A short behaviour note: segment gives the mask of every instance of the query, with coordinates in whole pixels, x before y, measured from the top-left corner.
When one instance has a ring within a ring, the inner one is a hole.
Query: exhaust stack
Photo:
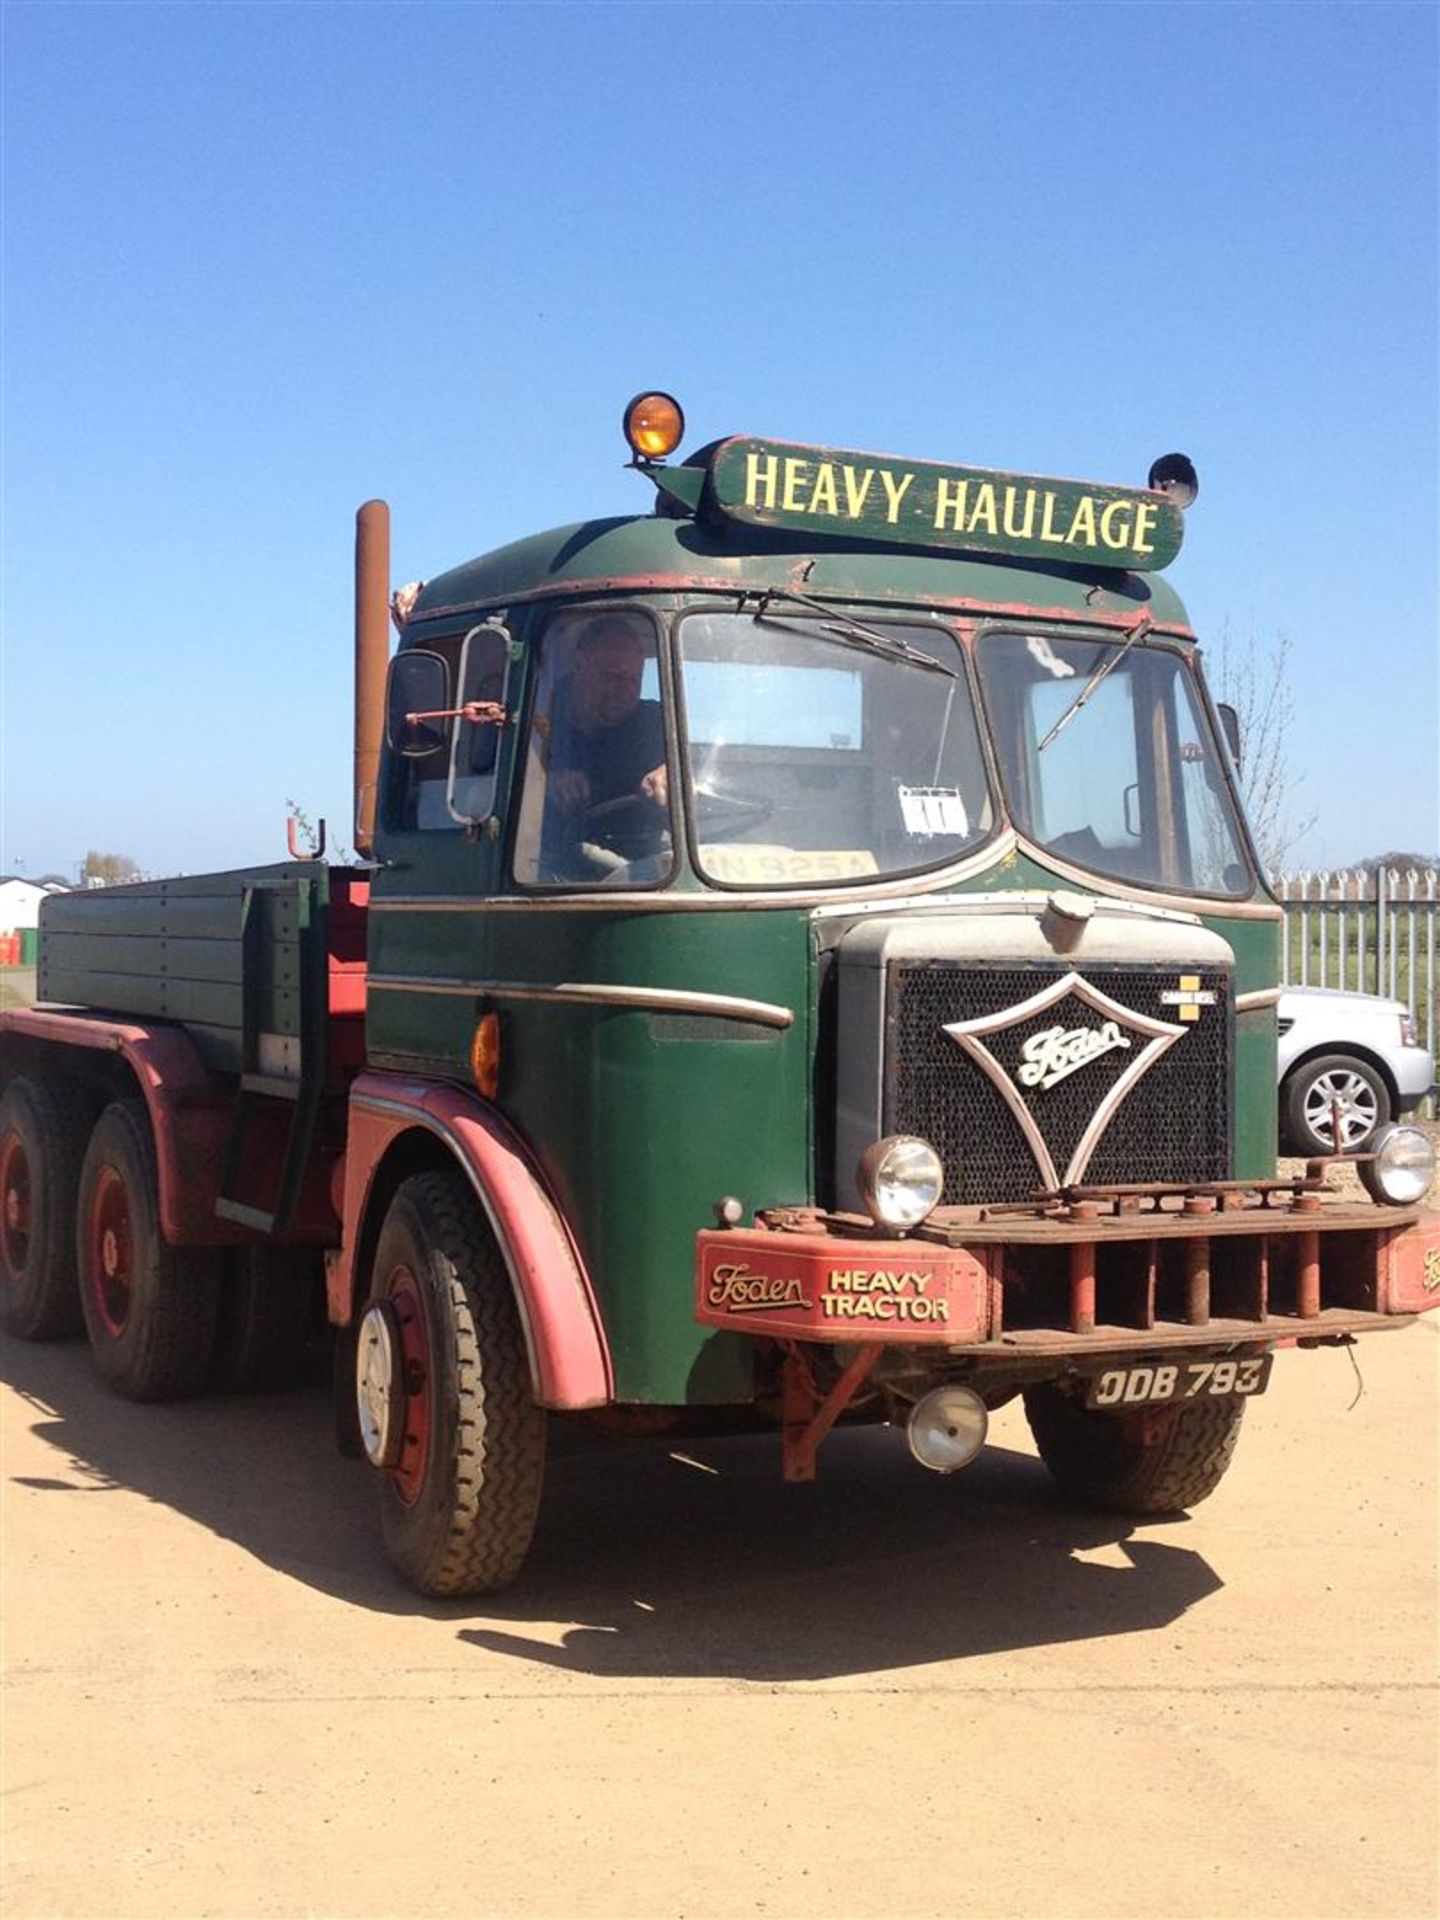
[[[365,502],[357,511],[355,553],[354,809],[356,852],[367,859],[372,854],[383,714],[384,687],[389,648],[390,513],[386,501],[376,499]]]

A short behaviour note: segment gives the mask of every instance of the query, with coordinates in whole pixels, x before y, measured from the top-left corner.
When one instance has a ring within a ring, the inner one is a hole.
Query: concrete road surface
[[[1357,1349],[1365,1393],[1345,1352],[1281,1355],[1270,1394],[1250,1406],[1235,1467],[1217,1495],[1187,1520],[1139,1526],[1062,1507],[1013,1408],[1000,1414],[981,1462],[949,1482],[913,1466],[898,1432],[853,1432],[827,1442],[815,1487],[785,1487],[773,1440],[559,1446],[542,1542],[523,1587],[490,1603],[423,1603],[395,1584],[377,1555],[364,1470],[333,1454],[323,1393],[144,1409],[109,1400],[92,1381],[83,1350],[3,1345],[6,1920],[62,1916],[896,1916],[1433,1916],[1437,1906],[1437,1326],[1374,1335]]]

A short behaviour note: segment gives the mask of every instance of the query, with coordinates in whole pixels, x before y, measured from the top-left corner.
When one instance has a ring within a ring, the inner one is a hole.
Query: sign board
[[[1139,571],[1159,571],[1178,554],[1184,532],[1179,507],[1162,493],[919,462],[737,436],[717,446],[710,464],[710,498],[713,508],[738,523],[940,549],[983,552]]]

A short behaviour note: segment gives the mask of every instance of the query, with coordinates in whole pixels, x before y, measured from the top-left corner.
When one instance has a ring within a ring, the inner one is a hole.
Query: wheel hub
[[[114,1167],[104,1167],[94,1193],[89,1225],[88,1287],[105,1332],[116,1339],[122,1335],[129,1319],[133,1284],[129,1196],[123,1179]]]
[[[30,1188],[27,1159],[19,1139],[12,1133],[0,1148],[0,1186],[3,1190],[3,1229],[6,1257],[12,1268],[18,1271],[25,1265],[30,1227]]]
[[[362,1319],[357,1340],[355,1389],[361,1439],[369,1464],[381,1469],[392,1469],[398,1461],[404,1435],[406,1388],[403,1347],[393,1308],[388,1301],[376,1301],[368,1307]]]

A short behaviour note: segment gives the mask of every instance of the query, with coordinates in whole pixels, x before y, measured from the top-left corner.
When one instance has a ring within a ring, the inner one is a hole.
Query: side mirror
[[[466,636],[460,663],[458,706],[460,711],[453,736],[447,804],[453,818],[469,825],[483,821],[493,815],[503,721],[465,719],[463,709],[475,703],[502,709],[506,708],[511,666],[516,647],[506,627],[498,621],[488,621],[472,629]]]
[[[439,655],[419,648],[398,653],[391,662],[387,681],[386,702],[386,741],[393,752],[406,759],[420,759],[440,751],[446,745],[446,726],[434,717],[449,707],[449,675],[446,661]]]
[[[1217,711],[1225,739],[1236,771],[1240,771],[1242,764],[1242,752],[1241,733],[1238,713],[1235,707],[1228,703],[1217,703]]]

